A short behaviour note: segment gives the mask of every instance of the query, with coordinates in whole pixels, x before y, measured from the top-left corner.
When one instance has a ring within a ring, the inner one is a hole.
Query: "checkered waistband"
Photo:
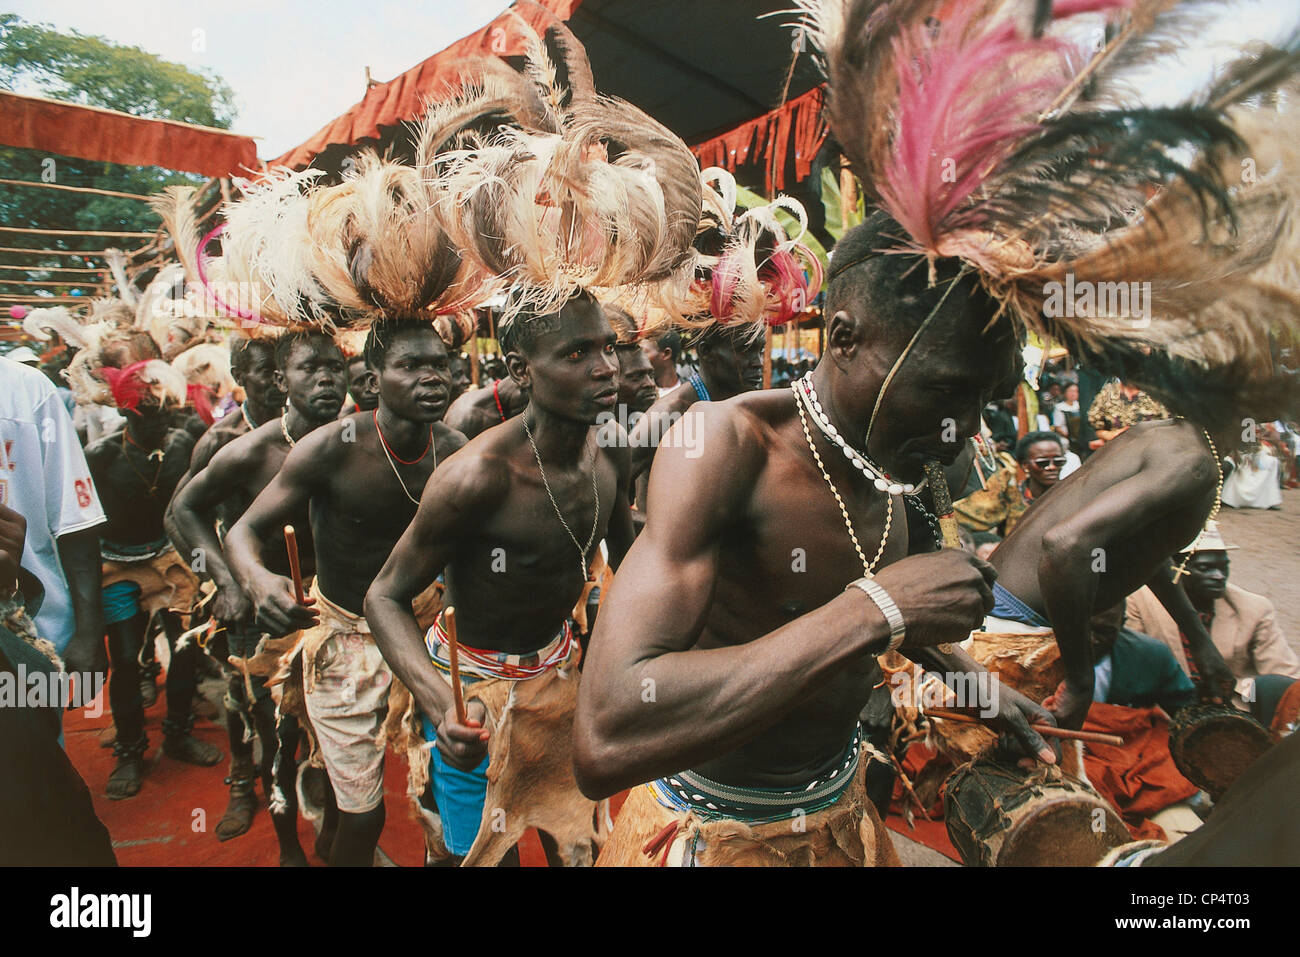
[[[510,680],[524,680],[535,677],[567,660],[573,652],[576,639],[571,622],[566,620],[557,636],[543,648],[529,654],[521,655],[471,647],[458,642],[460,675],[481,678],[502,678]],[[426,648],[434,665],[445,674],[450,674],[449,639],[443,627],[443,616],[441,613],[425,635]]]
[[[834,804],[854,780],[860,759],[861,733],[859,728],[840,762],[830,771],[800,787],[787,789],[748,788],[722,784],[688,770],[650,782],[649,786],[660,804],[677,810],[690,810],[704,819],[735,818],[754,823],[785,819],[799,812],[809,814]]]

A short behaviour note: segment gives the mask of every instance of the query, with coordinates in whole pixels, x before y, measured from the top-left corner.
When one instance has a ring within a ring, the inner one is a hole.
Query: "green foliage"
[[[822,201],[825,212],[826,230],[838,242],[846,231],[860,224],[865,219],[865,204],[861,188],[858,189],[857,208],[849,217],[849,223],[842,223],[841,194],[838,176],[828,168],[823,168],[821,176],[821,191]]]
[[[165,60],[137,47],[120,46],[102,38],[75,33],[65,34],[44,25],[26,23],[13,14],[0,14],[0,84],[11,90],[22,81],[35,87],[41,95],[71,102],[102,107],[135,115],[228,129],[236,114],[233,91],[217,76]]]
[[[102,38],[60,32],[44,25],[26,23],[13,14],[0,14],[0,86],[80,104],[108,108],[139,116],[229,129],[235,114],[233,91],[218,77],[164,60],[139,48],[120,46]],[[158,228],[159,219],[144,201],[56,190],[0,185],[0,221],[8,226],[93,231],[146,231]],[[168,184],[204,182],[202,177],[151,167],[133,167],[0,146],[0,169],[4,178],[103,189],[141,195],[155,194]],[[113,244],[125,249],[142,246],[141,239],[3,234],[1,245],[10,247],[100,250]],[[40,257],[5,253],[3,261],[22,265],[81,266],[87,263],[68,257]],[[3,279],[24,278],[6,270],[0,277],[0,292],[30,294],[34,287],[5,286]],[[41,274],[29,274],[26,279],[41,280]]]

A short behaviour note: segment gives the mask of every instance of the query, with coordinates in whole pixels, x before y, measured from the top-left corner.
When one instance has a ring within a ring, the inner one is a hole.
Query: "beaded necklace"
[[[855,528],[846,506],[820,456],[808,425],[805,404],[811,405],[812,400],[795,383],[791,384],[796,396],[796,406],[805,438],[812,455],[838,506],[850,538],[864,570],[864,577],[869,578],[873,577],[874,571],[884,553],[891,529],[893,517],[893,494],[888,495],[885,525],[876,554],[872,560],[868,563],[857,536]],[[881,489],[878,481],[876,487]],[[885,489],[890,486],[886,482]]]

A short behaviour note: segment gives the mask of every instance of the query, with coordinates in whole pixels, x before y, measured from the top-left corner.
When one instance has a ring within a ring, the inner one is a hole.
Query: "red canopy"
[[[138,117],[116,111],[0,91],[0,144],[66,156],[138,166],[154,166],[220,178],[259,169],[254,140],[224,130],[176,122]]]
[[[298,169],[304,168],[331,144],[351,144],[381,137],[381,127],[391,127],[424,116],[428,102],[452,94],[460,88],[466,58],[478,56],[517,56],[525,52],[516,16],[521,17],[540,32],[544,16],[542,11],[526,5],[504,12],[483,28],[459,40],[388,82],[373,84],[361,101],[324,127],[308,140],[267,164]],[[568,19],[582,0],[539,0],[560,19]]]

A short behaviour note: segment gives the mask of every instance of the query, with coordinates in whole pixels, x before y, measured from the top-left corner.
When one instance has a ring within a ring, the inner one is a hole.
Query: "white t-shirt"
[[[1081,467],[1081,460],[1077,454],[1067,449],[1065,452],[1066,464],[1061,470],[1058,478],[1063,479]]]
[[[1065,428],[1068,425],[1066,415],[1079,415],[1079,402],[1070,403],[1062,401],[1058,403],[1053,412],[1053,426]]]
[[[676,390],[686,382],[685,378],[679,377],[677,382],[676,382],[670,386],[656,386],[658,397],[662,397]]]
[[[40,580],[45,589],[45,597],[35,620],[39,633],[62,652],[73,634],[75,620],[67,582],[58,556],[57,537],[93,527],[107,520],[94,488],[84,455],[70,417],[51,382],[40,372],[0,356],[0,502],[22,514],[28,522],[21,565]]]

